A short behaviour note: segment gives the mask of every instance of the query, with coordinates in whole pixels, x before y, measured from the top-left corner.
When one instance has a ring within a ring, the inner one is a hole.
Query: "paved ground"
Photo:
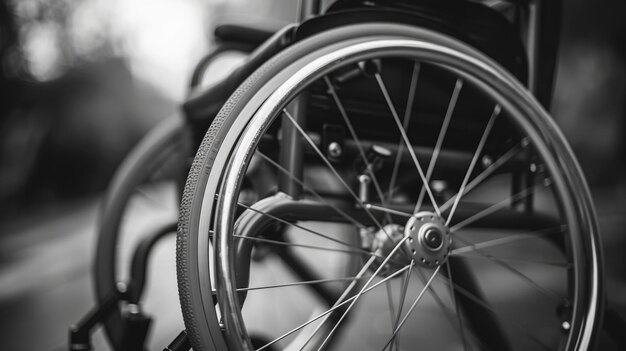
[[[8,350],[62,350],[66,348],[67,327],[81,317],[93,304],[90,271],[93,252],[98,208],[98,198],[92,198],[59,206],[36,213],[26,213],[21,217],[3,223],[0,227],[0,332],[2,338],[2,348]],[[610,306],[626,316],[626,263],[623,252],[626,248],[626,237],[622,229],[626,223],[625,196],[611,189],[606,191],[599,190],[595,192],[603,235],[603,241],[607,262],[607,286]],[[173,238],[169,238],[157,247],[153,258],[145,309],[159,315],[152,333],[150,349],[159,350],[182,329],[174,279],[174,261]],[[134,211],[130,217],[133,230],[148,231],[150,227],[175,218],[175,209],[163,207],[154,211],[154,204],[161,200],[144,196],[133,205]],[[98,331],[94,336],[95,350],[107,350],[102,334]],[[602,350],[617,349],[610,341],[604,341]],[[433,302],[428,302],[424,313],[436,313],[432,311]],[[374,317],[361,319],[375,322]],[[173,196],[166,193],[158,196]]]

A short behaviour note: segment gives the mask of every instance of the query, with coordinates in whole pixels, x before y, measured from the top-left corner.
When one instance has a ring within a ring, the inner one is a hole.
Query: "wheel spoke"
[[[504,154],[500,157],[496,161],[483,171],[470,182],[467,185],[462,193],[458,193],[454,195],[443,205],[439,208],[442,212],[446,211],[455,202],[457,197],[462,196],[468,193],[482,183],[486,179],[503,165],[510,160],[519,153],[521,149],[521,145],[518,144],[510,149]]]
[[[285,246],[294,247],[298,247],[317,250],[335,252],[339,252],[360,255],[365,255],[378,257],[383,258],[381,255],[367,251],[367,250],[355,248],[354,250],[331,248],[324,247],[311,245],[299,244],[262,238],[245,236],[241,235],[234,234],[233,237],[247,240],[251,240],[269,244]]]
[[[361,279],[371,278],[368,276],[363,277],[359,277],[353,276],[355,277],[350,277],[327,279],[323,279],[304,281],[285,283],[254,287],[239,288],[235,290],[239,292],[247,291],[260,290],[278,288],[297,286],[306,285],[319,284],[337,282],[354,281],[363,280]]]
[[[460,255],[464,253],[486,248],[503,245],[523,240],[536,239],[557,234],[562,234],[568,226],[562,225],[561,226],[549,228],[531,232],[533,235],[526,234],[524,235],[520,234],[507,236],[507,237],[489,240],[483,242],[471,244],[460,248],[454,249],[450,252],[450,256]]]
[[[440,212],[433,195],[422,168],[418,160],[412,145],[408,138],[406,131],[404,130],[400,120],[383,81],[379,73],[375,73],[375,77],[387,103],[393,117],[400,132],[406,146],[408,150],[417,169],[417,170],[432,203],[436,213],[440,216]]]
[[[437,293],[432,286],[428,289],[430,294],[439,306],[442,311],[447,318],[453,328],[458,332],[458,328],[457,323],[454,316],[451,315],[455,313],[453,313],[450,307],[446,306],[446,304],[442,301],[440,296]],[[424,274],[420,268],[416,270],[418,277],[422,283],[422,284],[426,284],[427,280]]]
[[[313,189],[306,185],[302,180],[298,179],[292,174],[279,164],[261,152],[257,150],[257,154],[265,160],[274,166],[279,170],[312,194],[321,202],[330,207],[340,215],[345,218],[359,228],[362,229],[366,228],[366,226],[349,215],[342,210],[338,207],[325,199],[318,193]]]
[[[302,128],[294,119],[289,112],[285,109],[283,109],[283,113],[284,113],[299,132],[311,146],[335,176],[339,180],[342,185],[352,196],[357,203],[364,208],[366,213],[373,221],[380,230],[391,240],[391,236],[389,234],[379,221],[373,215],[370,211],[366,209],[363,203],[350,187],[340,175],[336,169],[324,155]]]
[[[357,248],[350,244],[340,240],[331,237],[314,230],[285,220],[277,217],[265,212],[244,204],[238,201],[237,205],[246,209],[262,215],[284,224],[300,229],[312,234],[329,240],[345,246],[357,249]]]
[[[367,172],[371,176],[372,182],[381,202],[386,206],[386,202],[379,182],[375,174],[371,164],[368,160],[366,156],[361,143],[341,101],[334,87],[326,75],[324,79],[331,95],[336,104],[345,123],[348,128],[349,132],[357,147],[361,158],[366,166]],[[386,214],[388,223],[392,223],[390,215]]]
[[[416,306],[430,286],[440,270],[441,266],[440,264],[435,270],[424,287],[420,292],[418,296],[413,303],[403,318],[394,331],[392,336],[383,348],[384,351],[394,339],[399,331],[412,313]]]
[[[392,296],[392,292],[390,283],[389,281],[384,285],[386,285],[387,295],[387,302],[389,309],[390,316],[390,320],[392,331],[395,329],[394,322],[394,317],[396,314]],[[395,342],[396,348],[399,349],[398,342],[396,338]],[[401,310],[401,305],[400,308]]]
[[[426,181],[430,182],[431,177],[444,140],[447,133],[448,127],[453,113],[461,90],[464,82],[460,79],[457,79],[441,128],[438,137],[433,153],[430,160],[426,175]],[[421,207],[425,193],[425,186],[422,185],[415,208],[414,212],[417,213]]]
[[[286,246],[298,246],[321,249],[329,251],[338,251],[354,253],[359,253],[374,257],[385,258],[379,254],[370,252],[370,251],[357,247],[345,242],[328,236],[319,232],[306,227],[301,226],[295,223],[290,222],[254,208],[239,202],[237,205],[260,214],[284,224],[303,230],[312,234],[329,240],[342,245],[352,248],[354,250],[349,250],[331,249],[311,246],[298,244],[292,244]],[[232,236],[253,240],[271,242],[278,244],[289,244],[287,243],[261,238],[250,237],[238,235],[234,235]],[[396,263],[398,261],[392,260],[392,262]]]
[[[269,342],[256,351],[261,351],[269,347],[277,342],[294,333],[302,329],[316,321],[326,316],[354,300],[357,296],[355,295],[337,304],[328,310],[301,324]],[[407,265],[385,278],[364,290],[363,294],[367,293],[390,280],[409,269],[409,266]]]
[[[310,335],[302,346],[301,350],[305,348],[308,343],[313,339],[316,334],[322,327],[327,321],[331,317],[328,314],[317,326]],[[356,280],[348,286],[337,300],[334,305],[335,306],[340,303],[349,295],[352,290],[356,285]],[[361,269],[357,275],[360,276],[364,275],[375,260],[374,256],[370,258],[366,263]]]
[[[535,191],[536,185],[531,187],[523,190],[518,193],[491,206],[475,214],[456,224],[450,228],[451,233],[457,232],[459,230],[479,220],[500,210],[511,203],[515,201],[523,198],[531,194]]]
[[[364,206],[368,209],[384,212],[391,214],[394,214],[410,218],[411,217],[413,217],[413,214],[396,210],[375,205],[368,203]]]
[[[393,322],[393,331],[395,331],[400,321],[401,313],[403,308],[407,293],[413,266],[415,265],[415,261],[411,259],[408,272],[403,276],[402,289],[400,297],[399,305],[397,313]],[[400,350],[398,338],[397,337],[393,337],[396,348],[398,351]]]
[[[465,192],[465,188],[473,171],[479,156],[481,153],[484,146],[489,135],[496,118],[499,114],[501,109],[500,109],[499,105],[496,105],[484,131],[482,136],[476,149],[473,157],[463,180],[459,191],[457,195],[449,215],[446,221],[446,225],[449,225],[452,219],[463,193]]]
[[[439,306],[445,317],[446,317],[452,328],[454,328],[456,332],[460,334],[459,326],[457,324],[456,318],[458,307],[454,311],[443,302],[438,294],[435,292],[432,286],[429,289],[430,294]],[[418,272],[418,276],[423,284],[427,283],[426,282],[426,277],[421,270],[415,270]],[[483,344],[477,337],[469,334],[473,336],[473,341],[481,346],[481,349],[487,349]]]
[[[520,259],[506,258],[491,256],[491,257],[483,255],[477,254],[465,253],[467,254],[456,255],[456,257],[468,258],[473,259],[481,259],[496,260],[500,262],[507,263],[531,264],[551,266],[565,268],[572,268],[571,264],[567,262],[563,262],[542,260],[528,260]]]
[[[469,345],[466,338],[466,335],[460,312],[459,305],[455,295],[454,290],[452,287],[452,284],[450,284],[450,294],[452,301],[456,314],[458,320],[459,328],[459,333],[464,346],[465,351],[468,351]],[[446,263],[446,267],[448,275],[448,279],[453,282],[451,269],[449,263]]]
[[[421,66],[419,62],[414,62],[414,63],[407,101],[402,128],[406,131],[408,129],[413,108],[417,83]],[[393,195],[395,185],[401,161],[401,157],[404,150],[404,145],[403,140],[401,137],[398,142],[397,151],[389,184],[388,196],[389,202]]]
[[[318,349],[318,351],[323,349],[324,345],[328,342],[341,323],[357,301],[371,282],[380,272],[385,266],[391,258],[395,252],[399,250],[400,248],[409,237],[405,237],[401,240],[400,240],[390,252],[377,270],[373,274],[356,296],[356,297],[347,308],[326,337]]]
[[[539,285],[533,280],[515,268],[490,254],[484,252],[480,249],[475,249],[474,252],[482,256],[509,271],[519,278],[527,283],[536,290],[540,293],[558,302],[566,300],[560,296],[555,292],[550,289],[543,287]],[[454,239],[466,244],[470,243],[457,236]]]
[[[498,316],[500,315],[490,306],[485,302],[480,299],[457,284],[445,279],[441,280],[446,284],[452,286],[454,290],[495,315]],[[529,331],[523,326],[516,322],[509,319],[504,319],[504,321],[520,330],[524,335],[539,346],[548,351],[551,349],[541,341],[539,340]]]

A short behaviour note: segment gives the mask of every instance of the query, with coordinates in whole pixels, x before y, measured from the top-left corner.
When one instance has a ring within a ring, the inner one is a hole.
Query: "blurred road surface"
[[[38,350],[49,351],[66,349],[67,327],[83,316],[88,309],[94,305],[91,276],[91,267],[94,249],[99,199],[91,198],[58,206],[34,213],[27,213],[0,225],[0,334],[2,338],[2,348],[8,350]],[[150,349],[160,350],[183,329],[176,292],[174,261],[174,240],[173,235],[158,245],[151,260],[151,269],[145,309],[158,315],[150,339]],[[594,192],[601,224],[606,262],[607,282],[609,306],[617,310],[626,317],[626,261],[624,253],[626,249],[626,236],[623,229],[626,224],[626,200],[618,192],[598,190]],[[134,231],[141,227],[145,231],[157,222],[175,219],[176,213],[175,208],[163,208],[157,211],[148,212],[149,204],[160,200],[145,198],[134,204],[130,222]],[[93,338],[96,350],[109,350],[101,332],[97,331]],[[605,340],[602,344],[601,350],[616,349],[612,342]]]

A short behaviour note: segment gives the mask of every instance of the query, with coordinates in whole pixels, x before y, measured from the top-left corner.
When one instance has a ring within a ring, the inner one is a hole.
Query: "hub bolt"
[[[443,239],[442,235],[439,230],[438,230],[434,228],[429,228],[424,234],[424,242],[427,247],[432,250],[435,250],[440,249],[443,243]]]
[[[332,157],[337,158],[341,156],[342,152],[342,148],[340,144],[336,142],[332,142],[328,144],[328,154]]]
[[[562,329],[566,331],[570,330],[571,326],[569,322],[567,321],[563,321],[561,325]]]

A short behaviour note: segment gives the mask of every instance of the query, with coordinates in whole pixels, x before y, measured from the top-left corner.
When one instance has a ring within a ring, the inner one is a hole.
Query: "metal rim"
[[[584,182],[578,178],[577,167],[568,148],[560,139],[559,133],[550,122],[545,112],[541,110],[531,97],[503,71],[483,61],[446,47],[416,40],[400,39],[385,39],[356,44],[318,58],[306,65],[276,90],[259,109],[239,139],[239,143],[231,158],[223,177],[225,181],[220,193],[220,200],[217,217],[223,219],[217,224],[216,233],[221,254],[218,255],[218,264],[223,271],[231,270],[227,254],[229,246],[228,236],[218,234],[232,226],[232,211],[235,205],[231,201],[238,188],[239,176],[250,155],[250,151],[271,120],[277,113],[276,109],[281,106],[307,82],[317,78],[340,59],[344,62],[353,62],[364,59],[369,55],[384,49],[384,55],[394,56],[401,55],[420,55],[451,70],[456,70],[458,74],[491,92],[502,106],[517,113],[516,120],[525,131],[534,131],[529,134],[530,139],[546,147],[539,151],[543,156],[562,164],[551,164],[552,174],[559,174],[557,168],[569,170],[568,178],[556,181],[561,193],[573,194],[576,210],[569,208],[568,213],[578,212],[581,216],[581,227],[590,228],[591,234],[589,248],[591,257],[589,277],[591,282],[582,287],[579,277],[576,282],[585,296],[578,296],[575,300],[588,299],[584,304],[587,311],[574,313],[579,318],[572,323],[573,329],[582,331],[579,335],[571,335],[567,343],[580,349],[589,345],[595,319],[598,295],[599,265],[594,238],[595,226],[593,214]],[[228,274],[218,275],[221,285],[226,287],[225,297],[229,297],[230,306],[223,312],[237,314],[239,310],[235,292],[230,289]],[[227,328],[235,328],[237,334],[245,336],[245,327],[227,324]],[[505,94],[512,94],[516,100],[517,105],[513,105],[512,98],[505,100]],[[532,111],[531,120],[526,120],[524,112]],[[570,160],[559,160],[557,156],[567,155]],[[578,266],[575,270],[580,273],[585,268]],[[470,76],[467,71],[471,72],[476,76]],[[544,131],[538,127],[547,127]],[[578,248],[575,252],[580,252],[582,248]],[[575,265],[581,260],[575,259]],[[576,227],[578,223],[571,223]]]

